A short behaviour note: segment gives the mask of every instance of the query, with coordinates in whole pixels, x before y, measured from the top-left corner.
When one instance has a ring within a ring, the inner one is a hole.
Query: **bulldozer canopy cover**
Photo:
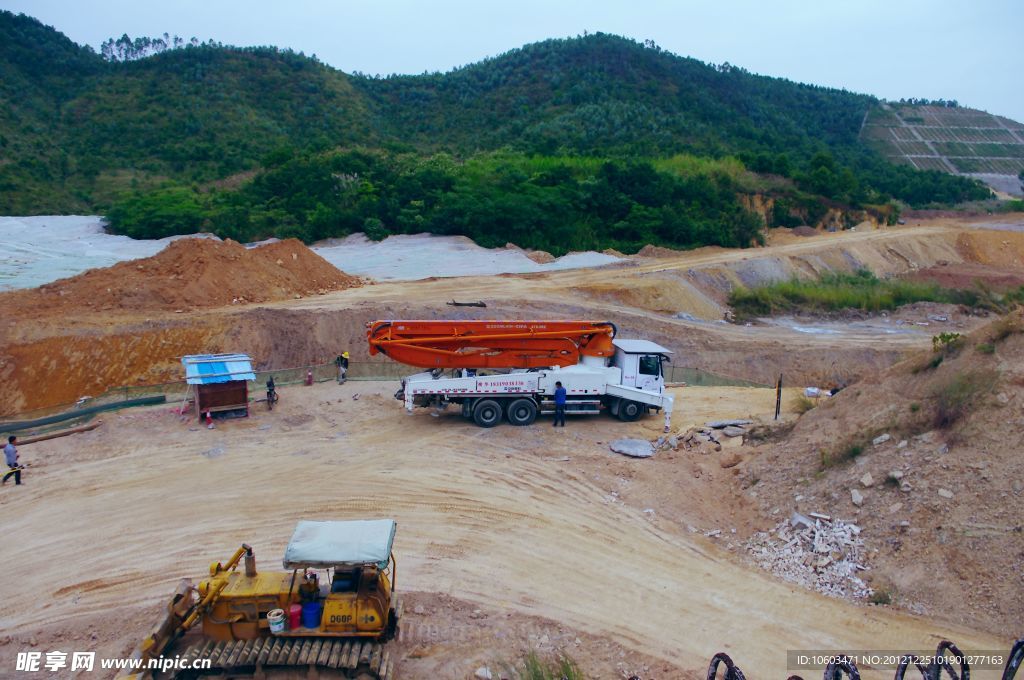
[[[375,520],[337,521],[299,521],[284,555],[283,565],[285,569],[326,568],[375,564],[382,570],[387,567],[396,530],[396,521],[389,519]]]

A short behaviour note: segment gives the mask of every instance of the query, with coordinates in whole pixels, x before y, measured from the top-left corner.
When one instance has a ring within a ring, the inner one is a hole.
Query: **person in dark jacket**
[[[565,412],[567,396],[567,392],[559,380],[555,385],[554,399],[555,403],[555,414],[553,426],[557,427],[560,423],[563,428],[565,425]]]

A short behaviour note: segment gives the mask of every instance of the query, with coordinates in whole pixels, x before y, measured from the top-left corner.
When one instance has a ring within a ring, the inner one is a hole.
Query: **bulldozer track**
[[[195,667],[204,660],[209,660],[209,669],[180,671],[174,678],[187,678],[222,675],[238,676],[249,674],[259,677],[279,669],[307,670],[309,678],[319,677],[321,671],[327,671],[325,677],[359,678],[366,676],[379,680],[392,680],[396,677],[390,651],[384,643],[316,638],[298,638],[292,639],[265,637],[248,640],[224,641],[199,641],[188,648],[181,657],[187,666]]]

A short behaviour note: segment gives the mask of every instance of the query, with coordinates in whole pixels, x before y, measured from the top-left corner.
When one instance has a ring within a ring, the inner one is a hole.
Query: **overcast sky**
[[[716,64],[728,61],[756,73],[841,88],[885,98],[917,97],[955,99],[965,105],[1024,121],[1024,0],[708,0],[624,0],[499,0],[174,0],[159,2],[140,0],[0,0],[0,8],[32,15],[77,42],[97,48],[107,37],[173,34],[243,46],[272,45],[300,50],[344,71],[377,74],[444,71],[536,41],[598,31],[651,40],[670,52]]]

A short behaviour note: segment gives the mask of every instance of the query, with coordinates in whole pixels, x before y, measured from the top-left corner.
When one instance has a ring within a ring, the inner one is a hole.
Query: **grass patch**
[[[790,404],[791,410],[797,414],[802,415],[816,407],[817,403],[812,399],[802,394],[797,394],[792,400]]]
[[[1005,316],[993,323],[991,328],[990,343],[995,344],[1001,342],[1012,335],[1024,332],[1024,327],[1019,314],[1015,313]]]
[[[748,318],[800,311],[825,312],[854,309],[870,312],[892,310],[904,305],[924,301],[958,304],[974,307],[980,304],[989,305],[988,297],[979,291],[944,288],[935,284],[893,279],[881,280],[865,268],[853,273],[829,273],[816,280],[793,279],[753,288],[738,287],[730,293],[729,302],[737,318]]]
[[[995,350],[994,344],[990,343],[980,343],[974,348],[978,353],[985,354],[989,355],[994,354]]]
[[[944,332],[932,337],[933,351],[937,353],[942,353],[948,356],[957,353],[963,346],[964,340],[961,334],[953,332]]]
[[[891,605],[894,600],[894,595],[891,589],[886,588],[884,589],[877,589],[869,596],[868,600],[871,604],[880,605]]]
[[[932,394],[936,401],[933,422],[937,428],[947,429],[963,418],[977,405],[980,396],[992,390],[998,377],[996,371],[984,370],[958,373],[935,386]]]
[[[831,451],[821,450],[821,465],[822,469],[830,468],[853,460],[863,454],[867,443],[860,441],[853,441],[839,446],[835,449]]]
[[[958,333],[952,332],[944,332],[932,337],[933,355],[922,359],[914,363],[911,368],[912,373],[917,374],[929,369],[934,369],[941,365],[946,358],[956,356],[966,343],[965,338]]]
[[[566,655],[560,655],[554,659],[545,661],[539,658],[536,652],[531,652],[518,665],[507,669],[508,674],[517,680],[585,680],[585,677],[579,669],[575,661]]]

